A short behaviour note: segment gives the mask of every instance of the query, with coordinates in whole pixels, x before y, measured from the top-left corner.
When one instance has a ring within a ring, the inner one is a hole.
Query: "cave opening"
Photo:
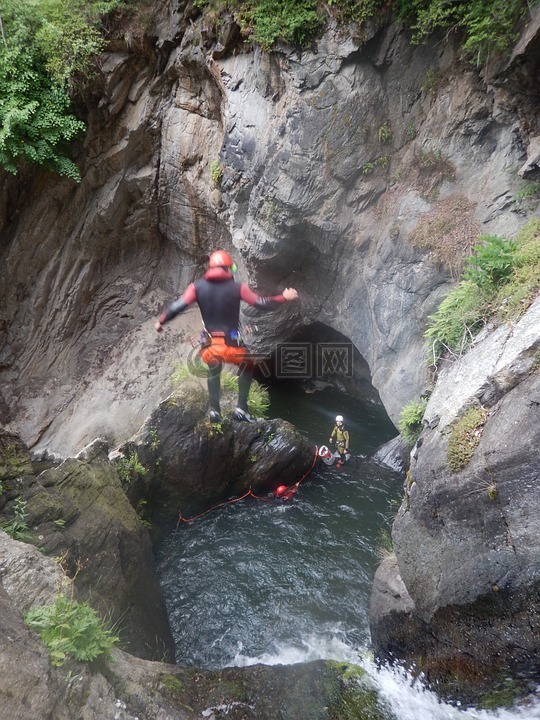
[[[309,434],[312,441],[319,445],[327,442],[336,415],[343,415],[356,440],[356,451],[362,454],[369,454],[378,446],[398,435],[398,431],[388,416],[377,390],[373,385],[370,370],[367,362],[349,338],[323,323],[315,322],[298,329],[289,340],[276,346],[267,362],[258,373],[257,379],[268,387],[271,401],[270,414],[274,417],[280,417],[291,422]]]

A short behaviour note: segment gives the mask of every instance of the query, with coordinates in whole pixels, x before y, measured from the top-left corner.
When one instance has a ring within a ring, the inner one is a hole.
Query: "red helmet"
[[[233,268],[234,262],[228,253],[222,250],[217,250],[212,253],[209,258],[209,268],[223,267],[226,268]]]

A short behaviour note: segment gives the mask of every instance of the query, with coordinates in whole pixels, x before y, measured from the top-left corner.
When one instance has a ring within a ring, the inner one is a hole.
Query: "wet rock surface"
[[[536,318],[538,301],[520,322],[485,337],[465,357],[450,367],[430,399],[425,417],[426,427],[413,453],[405,485],[405,498],[394,523],[392,533],[395,556],[383,562],[376,574],[371,602],[370,623],[375,652],[386,659],[403,661],[421,670],[439,691],[473,700],[504,684],[505,672],[510,672],[522,691],[537,674],[539,652],[537,621],[540,611],[540,554],[537,540],[540,529],[540,462],[537,449],[540,438],[540,376],[535,359],[540,340]],[[476,431],[477,446],[469,462],[458,469],[449,468],[448,446],[455,420],[470,408],[479,406],[479,397],[485,405],[486,420]],[[496,345],[498,353],[481,351]]]
[[[143,497],[151,515],[153,509],[165,521],[177,518],[180,510],[187,516],[193,510],[206,508],[211,504],[227,498],[242,495],[251,489],[255,492],[273,491],[279,485],[293,485],[309,472],[317,460],[315,446],[291,424],[279,419],[269,420],[254,418],[252,422],[235,421],[232,417],[234,398],[222,398],[223,422],[216,425],[209,422],[207,392],[202,384],[189,382],[163,402],[148,419],[139,433],[129,442],[120,448],[121,456],[116,462],[125,465],[127,458],[136,456],[144,470],[136,475],[127,492],[135,505]]]

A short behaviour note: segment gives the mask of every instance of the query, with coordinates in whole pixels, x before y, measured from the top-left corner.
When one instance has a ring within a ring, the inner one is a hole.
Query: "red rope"
[[[246,493],[241,496],[219,503],[200,513],[189,518],[184,518],[180,511],[177,526],[177,530],[180,522],[189,523],[212,512],[217,509],[240,501],[250,496],[256,499],[268,502],[269,498],[255,495],[250,488]],[[316,448],[314,457],[311,465],[307,472],[293,485],[287,488],[287,490],[284,494],[284,499],[289,499],[297,490],[301,482],[310,474],[314,467],[318,456],[318,448]]]

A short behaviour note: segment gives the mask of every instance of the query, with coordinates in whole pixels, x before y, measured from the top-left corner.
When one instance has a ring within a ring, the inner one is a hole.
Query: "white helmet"
[[[336,422],[344,422],[344,419],[342,415],[337,415],[335,419]]]

